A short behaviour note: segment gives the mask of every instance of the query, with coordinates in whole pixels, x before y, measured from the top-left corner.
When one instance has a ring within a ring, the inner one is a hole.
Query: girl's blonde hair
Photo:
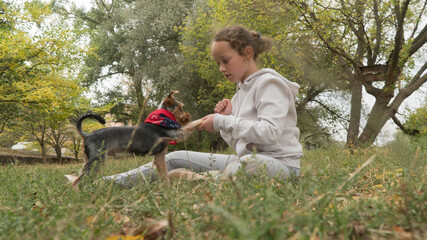
[[[254,31],[250,31],[243,27],[239,26],[229,26],[222,29],[215,34],[213,41],[217,42],[220,41],[224,41],[229,42],[230,46],[238,52],[242,56],[244,56],[244,49],[248,46],[252,47],[254,51],[254,60],[262,53],[271,49],[272,45],[272,41],[269,39],[260,35],[259,33]]]

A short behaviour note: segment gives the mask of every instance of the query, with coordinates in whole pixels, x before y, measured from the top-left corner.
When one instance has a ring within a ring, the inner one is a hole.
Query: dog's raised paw
[[[78,182],[80,178],[79,176],[69,175],[64,175],[65,178],[67,183],[71,184],[74,190],[78,191],[79,190],[77,184],[78,186]]]
[[[64,175],[65,178],[67,182],[72,183],[78,178],[78,176],[70,175]]]
[[[199,125],[203,123],[204,120],[203,119],[199,119],[194,121],[193,121],[184,126],[182,129],[184,132],[191,132],[195,130],[196,130],[196,129]]]

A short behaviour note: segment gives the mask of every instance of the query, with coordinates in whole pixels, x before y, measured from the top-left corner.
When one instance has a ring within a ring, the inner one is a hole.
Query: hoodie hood
[[[282,80],[290,89],[294,100],[295,102],[300,87],[297,83],[293,82],[290,81],[278,73],[274,70],[269,68],[265,68],[254,73],[247,78],[243,83],[239,82],[238,85],[239,88],[251,87],[259,76],[262,75],[266,74],[270,74],[277,78]]]

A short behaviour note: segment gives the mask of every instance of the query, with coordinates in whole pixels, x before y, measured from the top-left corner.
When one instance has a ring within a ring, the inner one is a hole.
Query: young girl
[[[237,155],[216,154],[186,151],[176,151],[166,155],[166,160],[169,171],[178,168],[184,168],[199,172],[214,170],[221,171],[220,177],[225,178],[233,175],[245,165],[244,169],[248,175],[256,175],[262,171],[271,177],[283,177],[298,176],[300,172],[300,159],[303,155],[301,146],[299,142],[299,130],[296,126],[297,118],[295,106],[295,102],[299,87],[296,83],[291,82],[272,69],[258,69],[256,62],[257,57],[263,52],[271,48],[271,41],[256,33],[239,26],[230,26],[220,30],[214,37],[212,45],[212,54],[219,67],[219,71],[231,82],[237,84],[238,90],[232,99],[224,99],[217,104],[214,110],[215,114],[208,115],[203,118],[204,122],[200,125],[199,130],[214,131],[219,132],[224,139]],[[121,185],[128,187],[132,186],[141,176],[155,175],[154,166],[150,163],[125,173],[103,178],[107,180],[112,180]]]

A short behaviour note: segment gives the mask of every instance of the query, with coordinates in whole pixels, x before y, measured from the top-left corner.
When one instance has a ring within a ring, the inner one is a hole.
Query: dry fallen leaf
[[[206,192],[204,195],[206,203],[207,202],[212,202],[213,198],[210,192]]]
[[[153,219],[146,219],[144,222],[144,226],[142,226],[135,231],[132,235],[139,235],[144,233],[145,231],[144,238],[144,239],[149,240],[156,239],[162,236],[166,233],[166,229],[168,225],[168,220],[166,219],[158,221],[157,221]]]
[[[359,239],[363,238],[366,233],[366,227],[359,222],[358,221],[354,221],[352,222],[351,223],[351,227],[350,225],[351,230],[351,234],[354,238]]]
[[[114,235],[112,236],[107,238],[106,240],[144,240],[144,236],[139,236],[141,235],[135,236],[119,235]]]
[[[406,231],[400,226],[393,226],[393,229],[395,232],[397,239],[403,240],[407,240],[412,239],[412,237],[411,233]]]
[[[142,226],[134,227],[130,221],[126,222],[121,230],[121,233],[113,235],[105,240],[115,240],[122,239],[126,240],[133,239],[131,240],[137,239],[152,240],[157,239],[161,237],[166,234],[166,229],[169,225],[166,219],[158,221],[153,219],[149,218],[144,220]]]

